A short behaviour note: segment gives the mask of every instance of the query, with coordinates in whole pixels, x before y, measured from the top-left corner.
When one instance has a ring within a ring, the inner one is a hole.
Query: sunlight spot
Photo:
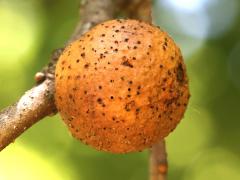
[[[208,1],[206,0],[163,0],[163,3],[167,3],[172,5],[175,8],[179,10],[190,11],[197,11],[201,9],[205,4]]]

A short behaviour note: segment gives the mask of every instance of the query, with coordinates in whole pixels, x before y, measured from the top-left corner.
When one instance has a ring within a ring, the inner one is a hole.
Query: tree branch
[[[114,18],[114,5],[112,1],[113,0],[83,0],[81,1],[80,12],[80,16],[82,19],[78,24],[75,30],[75,31],[69,41],[70,42],[71,42],[77,39],[84,33],[90,29],[92,27],[100,23],[101,22]]]
[[[4,148],[28,128],[36,122],[44,117],[54,113],[56,111],[53,98],[54,84],[52,80],[47,79],[44,82],[28,91],[22,96],[18,102],[0,112],[0,151]]]
[[[151,9],[152,5],[152,1],[150,0],[115,0],[116,6],[116,13],[119,13],[117,14],[122,15],[131,19],[137,19],[148,22],[152,22]]]
[[[51,58],[51,62],[40,72],[36,73],[35,78],[38,85],[25,93],[15,104],[6,108],[0,112],[0,150],[4,149],[8,145],[12,142],[21,134],[35,123],[46,116],[57,113],[56,108],[54,102],[54,77],[55,65],[58,58],[62,51],[62,49],[58,49]],[[78,38],[91,27],[108,19],[113,19],[113,14],[111,9],[113,9],[113,5],[111,0],[83,0],[83,5],[81,9],[81,22],[79,22],[75,31],[70,39],[67,43],[69,43]]]
[[[150,180],[166,180],[167,171],[168,169],[167,158],[167,154],[165,145],[165,141],[163,140],[160,141],[160,142],[153,146],[151,150],[150,151]]]

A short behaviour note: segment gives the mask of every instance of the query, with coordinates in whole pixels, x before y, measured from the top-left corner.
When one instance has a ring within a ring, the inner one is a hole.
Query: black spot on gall
[[[101,98],[98,98],[97,101],[99,104],[103,104],[103,102]]]
[[[130,62],[129,64],[129,61],[125,60],[127,61],[123,61],[121,64],[121,65],[126,66],[132,68],[133,68],[133,66]]]
[[[179,82],[183,82],[184,78],[184,71],[181,63],[180,63],[177,68],[177,79]]]
[[[88,63],[84,65],[84,68],[88,68],[89,67],[89,63]]]
[[[85,53],[81,53],[81,57],[85,58],[83,57],[85,57]]]

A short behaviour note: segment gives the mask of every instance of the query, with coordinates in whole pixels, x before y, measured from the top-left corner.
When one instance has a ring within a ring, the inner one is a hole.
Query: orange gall
[[[122,153],[140,151],[150,147],[173,131],[184,115],[189,98],[189,90],[185,64],[180,50],[172,39],[167,33],[152,25],[135,20],[113,20],[102,23],[96,26],[86,33],[78,40],[67,46],[57,62],[55,77],[56,79],[55,86],[56,90],[55,97],[56,104],[60,114],[73,136],[85,143],[97,149],[114,153]]]

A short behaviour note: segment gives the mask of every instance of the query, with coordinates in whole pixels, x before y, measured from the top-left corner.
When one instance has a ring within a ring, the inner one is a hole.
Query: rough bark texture
[[[22,96],[18,102],[0,112],[0,150],[1,150],[13,141],[17,137],[33,124],[44,117],[54,113],[56,111],[53,98],[54,85],[52,80],[47,79],[44,82],[28,91]]]

